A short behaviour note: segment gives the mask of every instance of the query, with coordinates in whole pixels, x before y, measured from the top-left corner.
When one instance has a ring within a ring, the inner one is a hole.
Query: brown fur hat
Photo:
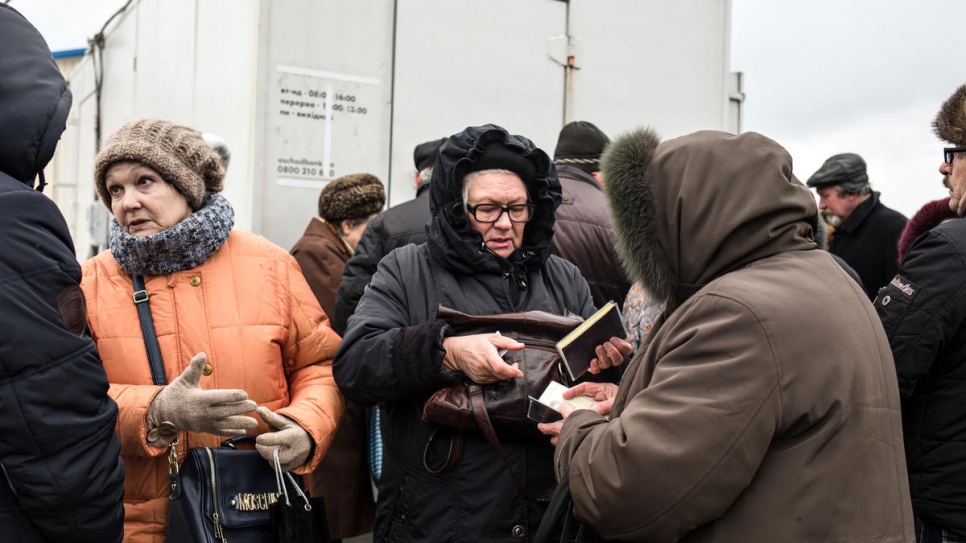
[[[218,153],[205,141],[200,132],[192,128],[161,119],[140,119],[124,125],[110,136],[96,158],[94,177],[97,190],[102,202],[111,209],[111,197],[107,191],[105,178],[107,171],[112,164],[127,161],[140,163],[154,169],[186,198],[191,209],[195,211],[201,208],[205,192],[221,192],[225,171]]]
[[[966,147],[966,84],[958,88],[943,104],[936,118],[933,122],[934,133],[940,138],[956,146]]]
[[[376,176],[366,173],[356,173],[347,175],[331,181],[323,188],[319,201],[319,216],[331,224],[347,219],[353,219],[366,217],[382,210],[386,200],[386,194],[382,183]]]

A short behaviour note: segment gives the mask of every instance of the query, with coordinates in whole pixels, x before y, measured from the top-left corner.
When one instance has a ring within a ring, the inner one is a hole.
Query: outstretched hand
[[[444,339],[443,347],[446,352],[443,362],[444,368],[451,371],[461,371],[472,381],[479,384],[485,384],[517,378],[522,378],[523,374],[517,363],[511,365],[506,363],[499,354],[499,349],[520,350],[525,348],[524,344],[507,337],[494,333],[492,334],[478,334],[463,336],[452,336]]]
[[[203,351],[194,356],[183,373],[158,393],[150,405],[147,413],[148,441],[152,443],[159,441],[171,442],[179,431],[188,431],[228,436],[244,435],[248,429],[256,428],[258,422],[252,417],[243,415],[255,410],[257,403],[249,400],[246,391],[238,389],[221,389],[205,390],[200,388],[200,380],[207,355]]]
[[[603,383],[585,382],[564,391],[562,395],[564,399],[572,399],[579,396],[586,396],[597,401],[592,410],[601,415],[606,415],[610,413],[618,390],[618,385],[610,383]],[[576,409],[570,403],[564,402],[559,405],[558,410],[563,418],[558,422],[537,424],[538,430],[551,437],[551,444],[556,446],[564,423],[567,419]]]

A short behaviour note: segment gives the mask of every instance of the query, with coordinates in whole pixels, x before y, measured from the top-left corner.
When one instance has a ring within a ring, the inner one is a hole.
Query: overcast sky
[[[744,103],[742,129],[760,132],[783,144],[793,155],[796,175],[804,182],[829,156],[843,152],[857,152],[866,159],[874,189],[881,191],[883,203],[909,216],[927,201],[945,196],[938,170],[944,144],[932,134],[931,123],[942,102],[960,85],[966,82],[966,61],[958,56],[958,41],[966,15],[966,0],[732,0],[732,70],[743,72]],[[82,48],[112,14],[124,4],[125,0],[13,0],[9,2],[36,25],[54,51]]]

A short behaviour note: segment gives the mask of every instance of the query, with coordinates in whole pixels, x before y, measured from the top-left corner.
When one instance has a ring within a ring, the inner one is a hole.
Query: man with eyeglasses
[[[896,366],[903,419],[903,432],[917,539],[920,543],[966,541],[966,377],[966,221],[958,220],[966,211],[966,88],[964,84],[943,104],[933,124],[936,135],[952,145],[944,150],[939,170],[950,195],[948,206],[958,217],[939,224],[919,236],[909,248],[896,275],[875,299],[875,306],[889,339]]]
[[[445,428],[431,441],[437,426],[421,420],[425,399],[437,390],[466,380],[485,385],[522,377],[520,367],[506,363],[499,351],[524,349],[524,344],[496,333],[459,336],[436,315],[440,304],[471,315],[496,314],[537,310],[560,315],[568,312],[588,318],[595,310],[588,285],[574,264],[551,254],[556,209],[561,200],[561,187],[550,157],[527,139],[493,125],[470,127],[448,138],[439,150],[430,185],[431,220],[426,244],[401,246],[382,259],[350,322],[332,368],[337,384],[349,400],[369,404],[383,402],[383,463],[378,493],[374,541],[531,541],[549,502],[538,498],[548,496],[555,484],[549,438],[544,442],[523,441],[519,436],[499,436],[501,454],[481,435],[464,433],[459,441]],[[633,348],[625,341],[614,338],[598,347],[592,373],[620,365]],[[447,473],[429,471],[449,455],[447,448],[461,442],[460,458]],[[529,498],[514,485],[513,473]]]
[[[866,162],[858,155],[851,152],[831,156],[807,181],[807,186],[815,189],[819,197],[819,208],[822,216],[832,228],[828,249],[833,254],[841,258],[856,271],[870,300],[874,299],[878,290],[893,277],[898,267],[897,242],[908,220],[903,215],[883,205],[880,201],[880,194],[872,190],[866,170]]]

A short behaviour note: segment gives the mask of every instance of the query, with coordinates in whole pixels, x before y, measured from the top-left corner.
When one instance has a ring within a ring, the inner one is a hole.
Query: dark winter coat
[[[855,208],[842,225],[835,229],[829,245],[829,251],[845,260],[859,275],[866,292],[870,300],[874,299],[878,290],[890,281],[898,268],[898,241],[907,221],[903,215],[884,206],[879,200],[879,193],[875,192]]]
[[[340,418],[333,441],[316,470],[308,478],[311,495],[324,497],[330,534],[333,539],[343,539],[371,532],[374,519],[374,498],[371,485],[366,450],[367,433],[364,408],[355,402],[346,402],[346,409]],[[306,280],[327,315],[332,315],[336,293],[346,261],[351,256],[351,249],[329,224],[314,217],[291,252],[299,265]]]
[[[966,433],[966,325],[966,220],[954,219],[940,224],[918,237],[906,254],[898,273],[876,299],[875,305],[889,338],[894,358],[902,404],[903,426],[913,510],[925,523],[966,535]]]
[[[624,274],[616,254],[611,220],[605,196],[595,179],[576,167],[561,165],[557,169],[562,189],[562,201],[556,212],[556,221],[553,242],[553,253],[574,263],[582,273],[590,288],[596,307],[601,307],[611,300],[622,306],[630,287],[630,283]]]
[[[332,323],[334,329],[339,333],[345,335],[348,319],[354,312],[365,289],[376,271],[379,261],[394,249],[411,243],[418,244],[426,241],[426,226],[430,219],[429,192],[429,183],[423,183],[417,190],[416,198],[393,207],[371,219],[357,246],[354,254],[346,263],[335,303],[335,316]]]
[[[81,272],[66,223],[53,201],[31,188],[39,171],[48,163],[65,125],[72,98],[42,36],[13,9],[0,3],[0,127],[0,260],[0,540],[11,543],[70,542],[120,542],[123,534],[122,484],[124,472],[119,456],[120,444],[114,431],[118,406],[108,396],[108,380],[87,329],[85,301],[79,286]]]
[[[589,316],[594,310],[588,287],[573,264],[550,254],[555,208],[560,198],[559,184],[548,156],[523,137],[508,135],[503,129],[491,125],[471,128],[450,138],[441,149],[431,183],[432,211],[428,243],[398,248],[382,260],[352,319],[334,364],[336,381],[349,399],[368,403],[383,402],[384,467],[379,484],[375,542],[462,542],[531,541],[547,505],[522,498],[515,489],[508,468],[483,436],[466,435],[461,458],[451,473],[431,475],[423,465],[423,452],[435,427],[421,420],[422,405],[431,393],[462,380],[462,373],[443,370],[443,339],[453,330],[434,317],[439,303],[473,315],[533,310]],[[537,175],[527,186],[531,202],[537,206],[533,219],[526,227],[523,244],[507,260],[481,249],[482,237],[472,229],[462,210],[462,179],[467,163],[474,160],[483,144],[496,138],[535,164]],[[552,467],[553,449],[549,443],[531,444],[503,436],[500,442],[514,473],[531,496],[541,496],[555,485]],[[447,433],[431,451],[431,461],[446,457]]]
[[[620,250],[635,278],[669,299],[664,321],[653,328],[648,345],[631,362],[621,382],[609,419],[586,409],[573,412],[563,424],[555,458],[558,475],[568,470],[576,516],[608,539],[655,542],[914,542],[902,443],[898,393],[887,340],[872,306],[856,283],[812,241],[817,209],[811,193],[792,176],[791,157],[776,143],[755,133],[700,132],[657,145],[657,137],[638,131],[613,142],[602,157]]]

